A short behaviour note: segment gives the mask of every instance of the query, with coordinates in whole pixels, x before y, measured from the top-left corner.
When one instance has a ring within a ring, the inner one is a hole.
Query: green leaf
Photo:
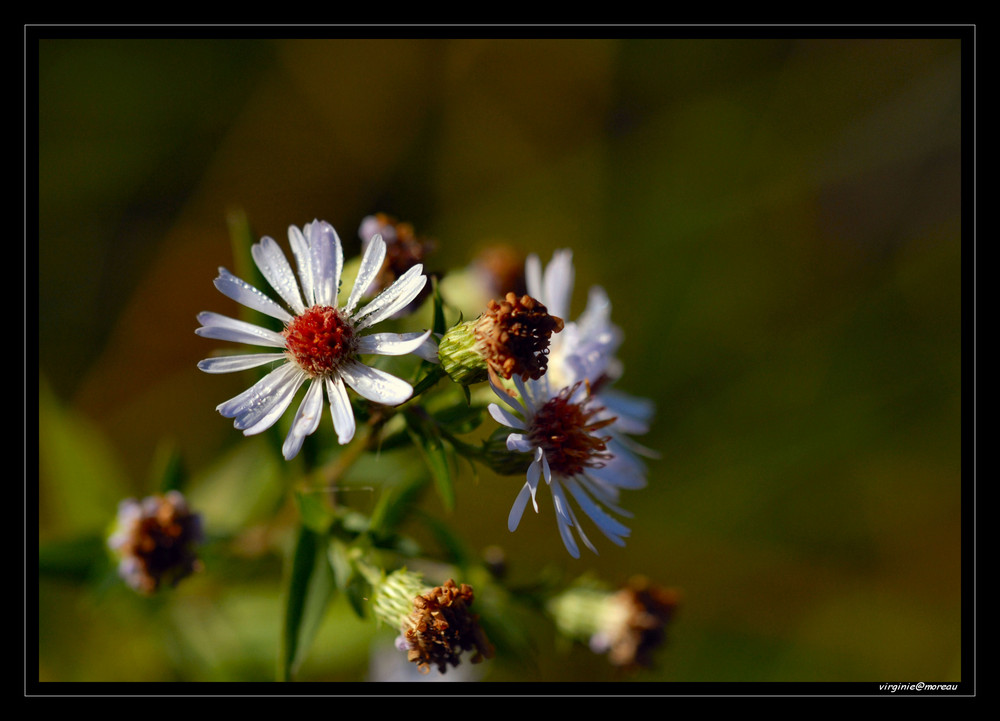
[[[432,276],[431,280],[432,284],[433,310],[433,324],[432,328],[434,333],[439,335],[443,335],[447,329],[443,308],[444,304],[440,291],[440,285],[437,277]]]
[[[455,491],[451,465],[447,448],[433,423],[413,412],[407,412],[405,416],[411,437],[431,473],[437,491],[447,511],[454,510],[455,500]]]
[[[285,601],[285,611],[279,658],[278,676],[281,681],[291,680],[304,659],[324,617],[328,604],[335,590],[334,574],[326,553],[327,537],[304,526],[300,526],[291,557]]]
[[[344,543],[337,539],[332,539],[329,545],[328,552],[330,565],[333,573],[334,581],[338,590],[344,591],[355,574],[355,569],[350,548]]]

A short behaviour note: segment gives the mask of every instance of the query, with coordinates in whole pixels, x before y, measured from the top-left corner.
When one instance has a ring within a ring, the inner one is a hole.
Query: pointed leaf
[[[321,624],[335,589],[334,579],[326,551],[327,537],[304,526],[300,526],[289,563],[290,569],[288,575],[285,597],[285,612],[281,640],[278,671],[279,680],[286,681],[292,678],[306,656],[309,648]]]
[[[411,438],[418,449],[432,475],[438,493],[447,511],[454,510],[455,500],[455,493],[453,477],[448,451],[434,425],[413,413],[406,413],[405,416]]]

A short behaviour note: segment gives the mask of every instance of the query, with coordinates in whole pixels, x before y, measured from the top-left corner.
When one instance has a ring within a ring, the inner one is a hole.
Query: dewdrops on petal
[[[215,285],[227,297],[284,323],[283,331],[276,331],[211,312],[200,313],[198,336],[278,349],[274,352],[208,358],[197,365],[207,373],[227,373],[281,363],[250,388],[216,408],[247,436],[266,431],[285,413],[301,386],[308,385],[282,449],[285,459],[296,457],[306,437],[318,429],[326,396],[339,444],[347,444],[355,434],[355,421],[346,386],[369,401],[395,406],[409,399],[413,392],[410,384],[390,374],[363,364],[358,355],[399,355],[425,352],[430,333],[377,333],[362,335],[365,330],[405,308],[423,289],[427,280],[420,263],[411,267],[367,304],[361,304],[362,297],[375,280],[385,260],[386,246],[380,237],[373,237],[362,257],[354,287],[343,305],[338,300],[344,262],[341,241],[330,223],[315,221],[300,229],[292,225],[287,233],[298,271],[297,276],[277,242],[266,236],[250,249],[256,265],[288,309],[221,267]]]
[[[587,391],[586,384],[579,383],[552,393],[546,377],[526,382],[515,376],[514,382],[520,398],[515,399],[503,388],[492,384],[496,394],[509,408],[490,403],[488,410],[496,421],[516,431],[507,436],[507,449],[530,455],[531,461],[526,473],[526,481],[514,502],[508,518],[508,529],[516,531],[529,500],[537,514],[537,491],[540,479],[544,479],[552,495],[558,530],[568,552],[576,559],[580,556],[577,537],[593,552],[598,552],[581,526],[574,506],[579,508],[607,538],[617,545],[623,546],[630,530],[607,511],[627,517],[629,513],[618,507],[620,489],[642,488],[645,484],[644,467],[625,449],[616,450],[611,444],[612,437],[605,431],[614,421]]]
[[[114,530],[108,539],[108,546],[119,559],[118,570],[120,576],[135,590],[145,595],[152,594],[165,585],[174,586],[182,579],[202,568],[196,554],[196,546],[202,539],[201,517],[190,511],[184,497],[175,490],[164,495],[149,496],[141,501],[129,498],[120,504]]]

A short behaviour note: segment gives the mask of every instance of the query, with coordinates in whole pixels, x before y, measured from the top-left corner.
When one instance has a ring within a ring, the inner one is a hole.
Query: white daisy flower
[[[603,430],[615,422],[587,391],[586,384],[579,382],[553,393],[547,376],[526,382],[514,375],[513,381],[521,399],[514,399],[503,389],[491,383],[496,394],[509,406],[509,410],[492,402],[487,408],[496,421],[516,431],[507,436],[506,446],[509,450],[533,454],[524,485],[516,498],[508,517],[508,529],[515,532],[529,499],[538,513],[536,494],[540,479],[544,479],[552,494],[558,529],[568,552],[577,559],[580,555],[573,528],[585,546],[598,553],[585,533],[569,500],[573,499],[576,504],[613,543],[622,547],[630,530],[605,509],[625,518],[632,515],[617,506],[621,489],[636,489],[645,486],[645,469],[642,463]]]
[[[564,319],[563,332],[553,336],[549,348],[547,373],[552,387],[568,387],[580,382],[586,382],[605,408],[606,417],[616,417],[610,429],[620,442],[639,447],[619,434],[641,434],[647,432],[654,412],[652,401],[624,393],[610,387],[622,374],[622,365],[616,354],[623,339],[623,332],[610,319],[611,304],[605,291],[599,286],[593,286],[589,292],[587,307],[575,321],[570,321],[570,304],[575,277],[571,250],[565,249],[554,252],[552,259],[544,269],[538,256],[533,254],[527,258],[525,269],[528,294],[543,303],[551,314]]]
[[[284,323],[281,333],[212,312],[199,313],[198,336],[282,349],[278,352],[220,356],[201,361],[197,367],[208,373],[234,372],[284,361],[256,384],[216,408],[223,416],[234,419],[234,426],[248,436],[267,430],[284,414],[301,386],[311,380],[283,446],[283,456],[289,460],[298,454],[306,436],[312,434],[320,423],[325,388],[339,444],[347,444],[355,434],[355,418],[344,384],[368,400],[387,405],[400,405],[412,396],[412,385],[386,372],[364,365],[357,357],[361,354],[392,355],[425,354],[430,333],[361,333],[409,304],[428,281],[416,264],[370,302],[358,309],[360,299],[378,274],[387,250],[381,238],[373,239],[366,248],[354,286],[344,306],[337,306],[343,261],[342,243],[331,224],[316,220],[301,229],[290,225],[287,235],[298,267],[298,280],[279,244],[267,236],[252,247],[252,257],[263,275],[292,312],[221,267],[214,284],[225,296]]]

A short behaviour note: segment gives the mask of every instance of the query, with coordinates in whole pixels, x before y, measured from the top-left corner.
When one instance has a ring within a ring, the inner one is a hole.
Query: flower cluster
[[[294,267],[276,241],[266,235],[249,250],[273,296],[220,267],[214,286],[228,298],[264,316],[263,325],[211,312],[199,313],[199,336],[271,349],[263,352],[214,356],[197,363],[208,374],[264,369],[255,384],[216,407],[243,435],[259,434],[275,425],[303,392],[283,439],[282,456],[291,461],[318,428],[327,403],[338,444],[348,444],[364,423],[364,434],[322,472],[309,475],[330,484],[367,449],[416,445],[446,506],[456,499],[450,476],[455,453],[485,464],[500,474],[523,476],[506,521],[511,533],[519,527],[528,504],[539,513],[538,488],[548,488],[561,541],[571,557],[581,558],[581,545],[597,553],[590,526],[621,547],[630,535],[620,495],[646,485],[645,449],[631,438],[648,430],[654,407],[613,387],[623,374],[617,354],[624,335],[610,319],[611,303],[601,286],[591,288],[584,311],[574,319],[570,309],[575,273],[570,250],[558,250],[546,267],[535,254],[522,258],[510,252],[480,258],[463,273],[448,274],[448,292],[425,275],[423,261],[432,244],[419,237],[410,225],[381,214],[366,217],[359,230],[361,258],[345,263],[344,248],[333,226],[322,220],[287,229]],[[400,631],[397,645],[422,673],[458,665],[464,654],[474,663],[495,654],[474,612],[472,587],[450,581],[430,588],[419,575],[400,569],[387,574],[377,557],[388,548],[400,554],[407,544],[388,543],[398,528],[372,528],[373,519],[351,524],[335,515],[310,521],[337,528],[336,576],[340,587],[362,578],[376,616]],[[559,616],[577,620],[563,627],[578,636],[585,625],[591,646],[603,648],[616,665],[638,664],[658,641],[674,607],[670,597],[653,589],[635,587],[611,597],[564,597]],[[381,496],[377,523],[397,523],[412,503],[410,492]],[[499,425],[480,448],[455,437],[475,430],[487,415]],[[409,355],[431,362],[415,364],[371,357]],[[473,290],[460,303],[448,298],[463,288]],[[355,279],[349,293],[341,293],[342,278]],[[371,332],[383,320],[390,329]],[[304,454],[307,467],[317,455]],[[311,556],[301,567],[314,566]]]
[[[548,372],[534,379],[513,378],[517,398],[510,389],[493,383],[494,391],[507,407],[492,403],[488,409],[495,420],[515,431],[507,436],[508,449],[532,455],[525,481],[507,517],[509,530],[516,530],[529,500],[538,513],[536,494],[541,478],[551,490],[559,533],[568,552],[575,558],[581,556],[576,537],[593,552],[598,552],[581,525],[570,498],[609,540],[621,546],[631,531],[609,512],[625,518],[631,515],[617,505],[621,489],[638,489],[645,485],[645,465],[633,450],[638,447],[625,435],[646,432],[652,413],[652,404],[614,391],[608,386],[621,375],[621,365],[615,355],[623,337],[619,328],[610,322],[610,304],[602,288],[593,287],[586,310],[575,322],[565,321],[548,349]],[[559,251],[543,273],[538,256],[530,255],[525,266],[528,295],[541,301],[555,317],[567,318],[575,276],[570,251]]]

